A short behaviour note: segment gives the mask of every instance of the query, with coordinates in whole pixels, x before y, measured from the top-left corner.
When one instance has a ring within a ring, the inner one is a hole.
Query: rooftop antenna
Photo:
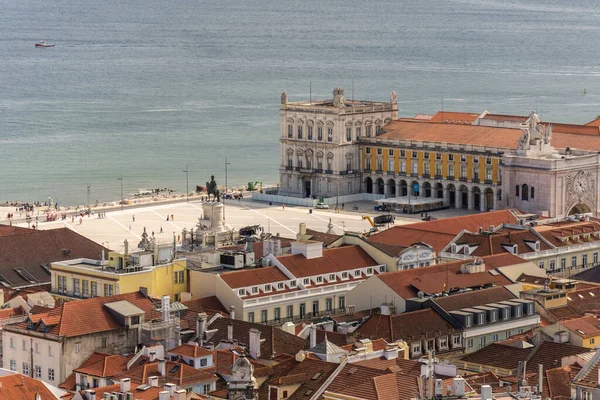
[[[312,81],[309,81],[309,104],[312,104]]]
[[[352,79],[352,101],[354,104],[354,79]]]

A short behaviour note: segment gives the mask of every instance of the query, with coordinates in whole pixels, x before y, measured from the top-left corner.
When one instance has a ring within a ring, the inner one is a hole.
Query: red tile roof
[[[446,311],[451,311],[483,305],[491,303],[497,303],[503,301],[509,301],[517,298],[514,294],[504,287],[496,287],[494,288],[484,289],[445,297],[441,297],[432,299],[437,305]]]
[[[449,323],[433,309],[429,308],[427,309],[392,315],[387,315],[375,314],[365,322],[355,331],[357,336],[361,338],[377,339],[381,338],[389,342],[393,342],[398,340],[413,341],[434,338],[445,335],[454,331],[453,326]]]
[[[333,273],[378,265],[378,263],[363,250],[360,246],[354,245],[323,250],[323,257],[308,259],[301,254],[278,257],[278,260],[297,278]]]
[[[111,378],[127,369],[127,363],[131,360],[132,356],[124,356],[107,354],[95,352],[77,368],[72,371],[77,372],[82,374],[99,377]]]
[[[417,286],[422,282],[427,283],[427,289],[433,291],[430,293],[436,293],[444,291],[444,282],[452,276],[467,275],[466,277],[454,278],[446,288],[448,290],[453,288],[453,284],[460,284],[462,288],[478,286],[485,282],[500,285],[504,285],[512,283],[502,275],[493,275],[487,272],[499,267],[524,263],[520,257],[510,254],[502,254],[482,258],[485,265],[486,272],[470,274],[461,274],[461,266],[474,260],[460,261],[407,270],[384,273],[377,276],[378,278],[397,294],[404,299],[416,297],[418,292]],[[438,279],[437,281],[427,278],[434,274]]]
[[[129,293],[106,297],[98,297],[76,301],[66,302],[60,306],[53,309],[46,314],[37,314],[29,317],[35,322],[41,320],[45,322],[47,326],[53,326],[48,332],[60,336],[72,337],[117,329],[122,327],[119,322],[115,319],[104,304],[124,300],[129,302],[142,310],[146,313],[145,320],[150,320],[159,315],[154,311],[156,307],[152,301],[139,292]],[[23,329],[27,329],[27,321],[13,326]],[[39,331],[39,325],[34,328]]]
[[[600,320],[594,316],[586,316],[581,318],[572,319],[562,322],[562,326],[563,325],[573,333],[578,335],[583,338],[587,338],[594,337],[600,335]]]
[[[478,118],[480,114],[475,113],[457,112],[440,111],[433,116],[430,120],[431,122],[449,124],[457,124],[461,125],[470,124]]]
[[[231,272],[220,274],[220,278],[232,288],[238,288],[272,283],[290,280],[287,276],[276,267],[272,266],[273,267],[265,267]]]
[[[2,224],[0,224],[0,237],[5,236],[10,236],[14,235],[32,233],[36,232],[36,230],[32,229],[24,228]]]
[[[203,348],[197,345],[188,344],[184,344],[168,351],[168,353],[190,358],[197,358],[211,355],[212,353],[211,351]]]
[[[580,366],[575,364],[575,365],[568,366],[550,369],[546,370],[546,380],[549,392],[549,397],[553,399],[560,398],[571,398],[571,383],[577,373],[581,370]]]
[[[56,396],[48,389],[42,381],[19,374],[12,374],[8,375],[0,376],[0,399],[21,400],[32,400],[36,398],[36,395],[39,395],[41,400],[56,400]]]
[[[0,272],[11,287],[15,287],[34,284],[15,269],[23,268],[40,283],[50,283],[50,274],[40,265],[48,265],[52,262],[81,258],[99,259],[104,247],[67,228],[40,230],[6,236],[0,236],[0,248],[12,250],[0,252]]]
[[[4,319],[14,318],[13,317],[26,315],[26,313],[24,309],[20,306],[19,307],[13,308],[1,309],[0,312],[0,323]]]
[[[429,122],[421,122],[401,120],[394,120],[384,127],[384,133],[376,138],[377,141],[394,140],[421,141],[459,145],[468,145],[492,148],[511,149],[516,149],[518,140],[522,135],[521,129],[513,128],[494,127],[475,125],[465,125],[443,124]],[[600,136],[592,134],[586,128],[579,126],[561,126],[552,134],[552,145],[556,148],[564,148],[569,147],[578,149],[596,151],[600,151]],[[489,114],[486,118],[490,118]]]
[[[435,251],[440,251],[446,247],[463,229],[469,231],[478,232],[481,227],[487,229],[491,226],[498,226],[504,223],[509,223],[514,224],[518,222],[514,212],[511,210],[503,210],[437,220],[416,223],[398,226],[394,226],[388,229],[375,234],[369,237],[367,241],[390,245],[408,247],[418,242],[423,242],[433,247]]]
[[[220,301],[217,296],[209,296],[206,297],[194,299],[187,301],[183,301],[182,304],[186,306],[190,310],[198,312],[216,311],[226,313],[228,313],[228,311],[224,305]]]
[[[212,368],[197,369],[184,363],[178,362],[165,361],[166,374],[163,379],[167,383],[174,383],[180,386],[188,386],[199,383],[216,381],[218,379]],[[130,378],[132,382],[139,384],[147,383],[150,376],[161,376],[158,367],[160,361],[150,362],[134,367],[115,376],[115,380],[126,378]]]

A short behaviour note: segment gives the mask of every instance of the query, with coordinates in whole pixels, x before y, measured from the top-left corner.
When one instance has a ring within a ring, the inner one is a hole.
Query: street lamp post
[[[186,169],[183,171],[186,175],[186,202],[189,202],[189,171],[188,164],[186,164]]]
[[[122,212],[123,208],[123,175],[121,171],[121,177],[116,179],[120,181],[120,183],[121,201],[120,200],[121,207],[120,207]]]
[[[91,185],[89,182],[87,185],[87,208],[89,212],[90,210],[90,195]]]
[[[228,190],[228,179],[227,181],[228,175],[228,165],[232,164],[228,162],[227,161],[227,157],[225,157],[225,193],[223,197],[223,206],[224,204],[223,211],[223,217],[225,220],[225,201]]]

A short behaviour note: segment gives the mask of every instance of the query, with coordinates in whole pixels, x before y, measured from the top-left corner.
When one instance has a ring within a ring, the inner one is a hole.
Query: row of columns
[[[479,203],[477,209],[475,202],[475,192],[473,188],[469,188],[467,192],[467,209],[472,210],[478,209],[480,211],[485,212],[488,208],[487,193],[479,191]],[[454,192],[455,200],[454,204],[456,208],[463,208],[463,191],[455,190]],[[450,201],[451,191],[447,188],[443,188],[443,200],[445,206],[450,206]],[[402,187],[399,182],[395,182],[395,197],[398,197],[402,195]],[[391,193],[389,184],[384,183],[384,197],[390,197]],[[430,187],[431,193],[430,198],[438,198],[437,195],[438,188]],[[413,188],[411,184],[407,184],[407,196],[414,196]],[[425,191],[420,183],[419,197],[425,198]],[[373,185],[375,190],[377,188],[377,184],[374,181]]]

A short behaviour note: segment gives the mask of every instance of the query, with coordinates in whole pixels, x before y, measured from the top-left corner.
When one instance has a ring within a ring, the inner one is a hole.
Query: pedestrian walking
[[[132,221],[135,222],[135,215],[132,215]]]
[[[166,220],[167,221],[169,221],[169,215],[167,215]]]
[[[163,228],[161,225],[160,229],[160,233],[163,233]]]
[[[174,216],[175,215],[171,214],[171,221],[174,221]]]
[[[129,225],[129,229],[131,232],[131,225]]]

